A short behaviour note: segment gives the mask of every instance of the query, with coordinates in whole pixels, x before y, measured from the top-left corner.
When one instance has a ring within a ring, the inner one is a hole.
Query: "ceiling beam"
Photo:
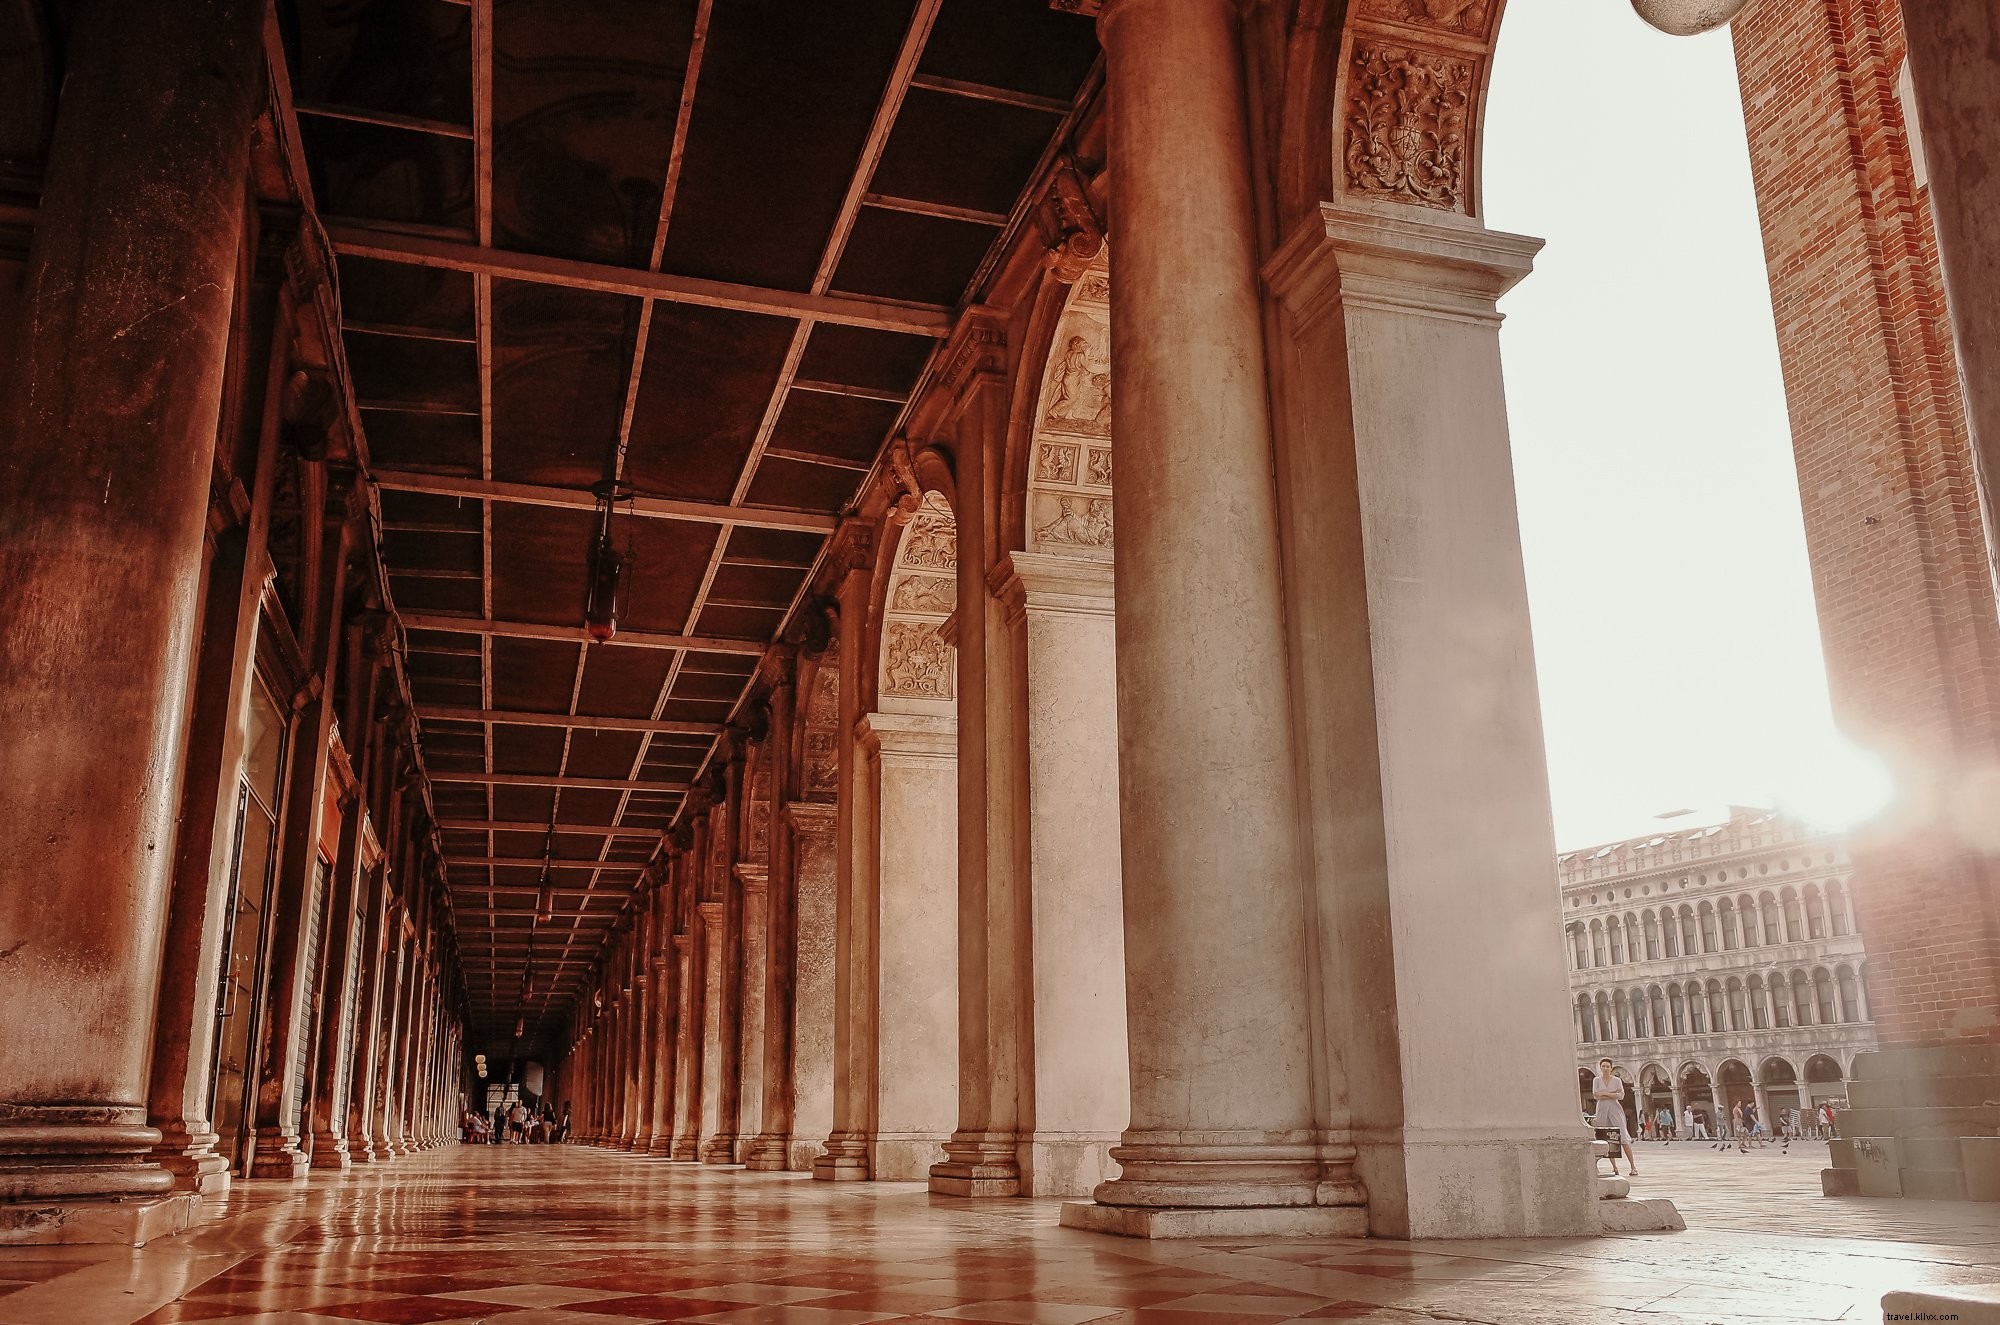
[[[447,866],[486,867],[519,867],[538,868],[544,863],[541,857],[503,857],[499,856],[469,857],[446,855],[441,858]],[[557,869],[615,869],[621,866],[634,870],[643,870],[648,862],[644,860],[624,862],[556,857],[549,863]]]
[[[950,333],[953,311],[943,306],[874,298],[777,290],[647,271],[630,267],[501,250],[457,240],[407,234],[341,221],[328,221],[325,228],[337,252],[346,255],[571,288],[904,333],[942,339]]]
[[[398,614],[406,629],[462,633],[497,638],[543,640],[566,643],[592,644],[580,627],[456,616],[443,614],[402,612]],[[707,653],[761,656],[768,646],[764,641],[620,630],[607,645]]]
[[[348,106],[298,101],[294,101],[294,109],[299,115],[316,118],[332,119],[466,140],[474,139],[474,127],[448,121]]]
[[[911,81],[911,86],[928,91],[1060,115],[1068,114],[1072,108],[1071,103],[1058,99],[970,81],[952,79],[929,74],[918,74]]]
[[[567,787],[594,789],[629,790],[667,794],[681,794],[687,790],[685,784],[656,782],[628,779],[597,778],[559,775],[445,771],[433,769],[428,773],[433,783],[457,783],[502,786]]]
[[[495,481],[448,475],[378,468],[372,470],[369,477],[381,489],[517,504],[596,511],[600,500],[591,490]],[[837,516],[659,497],[638,496],[618,502],[618,513],[637,517],[828,534],[838,526]]]
[[[538,727],[572,728],[576,729],[713,736],[721,732],[723,724],[694,722],[470,708],[420,703],[415,709],[419,718],[441,721],[458,721]]]
[[[443,818],[437,821],[437,826],[444,831],[456,830],[486,832],[525,832],[546,833],[550,827],[546,823],[531,821],[510,821],[483,819]],[[652,839],[662,835],[658,829],[639,827],[556,823],[553,830],[559,835],[629,837]]]

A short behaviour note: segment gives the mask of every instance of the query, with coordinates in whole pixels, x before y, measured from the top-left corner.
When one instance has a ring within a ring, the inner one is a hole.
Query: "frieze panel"
[[[837,669],[830,665],[823,665],[815,672],[808,700],[803,779],[806,795],[837,793],[838,754],[837,737],[839,679]]]
[[[1039,448],[1037,467],[1037,480],[1062,484],[1075,484],[1079,448],[1072,444],[1043,443]]]
[[[1108,334],[1101,324],[1085,318],[1061,341],[1052,364],[1045,394],[1044,426],[1049,429],[1109,438],[1111,423],[1111,381],[1109,365],[1096,348],[1108,342]]]
[[[1038,493],[1036,535],[1041,544],[1108,551],[1113,546],[1113,506],[1110,498],[1056,493]]]
[[[1470,106],[1476,85],[1474,63],[1464,58],[1358,39],[1354,46],[1346,121],[1345,176],[1349,190],[1363,195],[1446,210],[1467,211],[1467,143]]]
[[[956,585],[954,580],[932,576],[912,576],[905,578],[898,584],[890,605],[892,611],[948,616],[956,609]]]
[[[901,566],[933,570],[952,571],[956,570],[955,524],[950,518],[924,513],[912,522],[906,535],[900,558]]]
[[[954,696],[953,671],[950,647],[940,634],[937,625],[925,622],[889,621],[886,628],[883,696],[910,699],[948,699]]]
[[[1493,0],[1363,0],[1360,11],[1367,16],[1455,32],[1485,34]]]
[[[1106,487],[1112,486],[1112,452],[1106,448],[1090,448],[1088,452],[1087,472],[1084,481],[1087,485]]]
[[[1107,275],[1102,272],[1090,272],[1085,275],[1077,285],[1074,297],[1076,301],[1100,304],[1107,304],[1109,300],[1109,280]]]

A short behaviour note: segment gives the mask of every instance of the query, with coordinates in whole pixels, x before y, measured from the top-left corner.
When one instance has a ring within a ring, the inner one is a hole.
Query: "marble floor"
[[[1057,1202],[935,1199],[915,1184],[838,1184],[641,1159],[573,1147],[455,1147],[304,1184],[245,1183],[192,1232],[138,1250],[78,1247],[0,1249],[0,1325],[129,1325],[130,1321],[459,1322],[572,1325],[681,1321],[734,1325],[863,1325],[924,1320],[1049,1325],[1208,1325],[1289,1320],[1539,1322],[1682,1324],[1687,1322],[1879,1321],[1879,1294],[1895,1286],[2000,1281],[2000,1207],[1826,1199],[1816,1193],[1823,1145],[1751,1154],[1647,1145],[1636,1192],[1676,1198],[1690,1230],[1589,1240],[1420,1243],[1322,1241],[1139,1243],[1056,1227]]]

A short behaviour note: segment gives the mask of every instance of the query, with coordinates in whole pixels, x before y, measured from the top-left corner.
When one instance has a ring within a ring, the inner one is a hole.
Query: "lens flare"
[[[1890,768],[1879,756],[1837,733],[1831,733],[1823,740],[1804,747],[1774,796],[1780,809],[1818,828],[1832,832],[1849,832],[1882,814],[1897,797],[1898,785]]]

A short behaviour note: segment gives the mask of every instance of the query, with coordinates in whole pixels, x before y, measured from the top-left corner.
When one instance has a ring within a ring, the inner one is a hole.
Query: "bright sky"
[[[1495,63],[1484,153],[1487,224],[1546,239],[1534,273],[1504,301],[1503,356],[1559,847],[1566,849],[1656,829],[1655,814],[1688,806],[1712,820],[1727,802],[1770,805],[1811,780],[1833,743],[1776,346],[1729,34],[1670,39],[1641,24],[1624,0],[1510,0]]]

